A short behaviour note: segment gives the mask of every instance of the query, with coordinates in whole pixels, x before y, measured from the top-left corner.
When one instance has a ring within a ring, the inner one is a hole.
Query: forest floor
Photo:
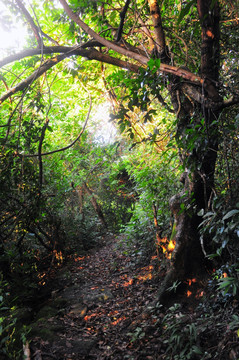
[[[234,328],[228,329],[228,324],[221,321],[221,307],[212,315],[207,307],[201,303],[204,290],[202,283],[197,284],[195,279],[190,278],[183,292],[177,299],[172,291],[172,302],[165,307],[153,302],[156,297],[160,281],[159,262],[156,256],[151,257],[148,264],[140,264],[129,254],[119,246],[123,244],[122,237],[116,238],[112,236],[106,239],[104,246],[98,249],[91,250],[87,256],[76,256],[65,266],[61,269],[56,277],[52,286],[51,297],[41,304],[36,313],[32,325],[30,348],[31,355],[30,359],[39,360],[57,359],[68,360],[72,359],[85,360],[117,360],[128,359],[132,360],[195,359],[238,359],[233,357],[239,347],[238,338]],[[236,346],[226,346],[230,342],[234,342]],[[218,303],[213,300],[213,306]],[[175,352],[179,355],[174,356]]]

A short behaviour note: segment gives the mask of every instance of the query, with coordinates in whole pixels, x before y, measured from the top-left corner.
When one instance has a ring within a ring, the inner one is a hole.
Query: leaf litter
[[[112,236],[102,248],[93,250],[86,256],[75,256],[56,283],[56,287],[52,292],[52,296],[47,305],[58,306],[58,314],[51,317],[39,319],[35,325],[40,329],[51,329],[55,336],[46,336],[35,332],[30,344],[31,354],[31,359],[36,360],[56,359],[61,360],[120,360],[124,359],[135,360],[163,360],[174,359],[173,355],[177,349],[177,359],[224,359],[231,354],[237,354],[239,347],[237,332],[237,327],[232,331],[225,332],[229,315],[224,308],[223,315],[219,309],[217,314],[204,319],[205,315],[209,311],[207,305],[203,305],[201,297],[196,294],[204,294],[201,284],[197,283],[195,279],[189,279],[185,292],[178,299],[172,292],[172,298],[166,309],[160,304],[153,302],[157,295],[160,282],[165,274],[159,271],[159,262],[157,256],[152,256],[148,264],[136,265],[130,254],[123,253],[118,245],[122,241],[122,237],[116,238]],[[201,353],[203,348],[209,349],[208,356]],[[234,348],[229,348],[233,338]],[[239,306],[236,302],[232,312]],[[180,302],[176,307],[175,302]]]

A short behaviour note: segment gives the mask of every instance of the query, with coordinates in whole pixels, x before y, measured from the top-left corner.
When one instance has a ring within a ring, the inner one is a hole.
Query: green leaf
[[[194,346],[193,344],[192,349],[195,354],[202,355],[203,354],[200,348],[195,345]]]
[[[179,25],[181,21],[182,21],[184,17],[188,15],[190,11],[192,6],[195,4],[195,0],[191,0],[185,7],[183,7],[179,15],[179,17],[177,23]]]
[[[155,58],[155,66],[158,68],[160,68],[161,63],[161,59],[157,58],[156,60]]]
[[[226,220],[238,213],[239,213],[239,210],[235,209],[234,209],[230,211],[223,217],[224,218],[221,220]]]
[[[147,62],[149,68],[151,72],[155,73],[157,70],[158,69],[159,69],[161,64],[161,60],[156,58],[156,59],[151,58],[148,62],[148,64]]]
[[[151,58],[148,62],[147,64],[150,70],[152,70],[155,65],[155,60]]]
[[[201,209],[198,213],[197,215],[199,216],[203,216],[204,214],[204,209]]]

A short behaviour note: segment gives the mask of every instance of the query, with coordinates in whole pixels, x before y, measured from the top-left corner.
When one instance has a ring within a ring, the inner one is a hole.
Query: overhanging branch
[[[78,55],[86,58],[89,60],[94,60],[106,63],[129,70],[133,72],[138,73],[140,66],[131,63],[102,53],[94,49],[82,49],[82,47],[54,46],[50,47],[45,47],[42,49],[28,49],[16,54],[7,57],[0,62],[0,68],[5,65],[15,61],[18,61],[26,57],[42,54],[42,50],[44,54],[51,54],[60,53],[62,54],[54,58],[46,61],[42,66],[26,79],[20,83],[14,88],[11,89],[3,95],[0,99],[0,104],[12,95],[22,90],[26,87],[33,81],[40,76],[45,72],[58,63],[66,58],[74,55]],[[160,64],[160,71],[174,75],[188,80],[195,84],[203,86],[205,81],[203,79],[187,70],[166,64]],[[122,51],[128,51],[123,48],[119,46]]]
[[[81,28],[94,39],[109,49],[111,49],[129,58],[131,58],[137,61],[141,64],[143,65],[147,65],[149,59],[145,56],[139,54],[123,48],[115,43],[104,38],[98,34],[79,18],[78,15],[73,12],[65,0],[59,0],[68,16]]]
[[[12,88],[7,92],[0,98],[0,104],[1,104],[8,98],[12,95],[22,90],[23,90],[34,81],[38,78],[44,73],[58,63],[63,60],[69,55],[67,53],[65,54],[60,55],[48,60],[44,63],[27,78],[17,85],[16,87]]]
[[[90,60],[95,60],[114,65],[135,72],[139,71],[140,66],[108,55],[93,49],[87,49],[83,48],[85,44],[81,46],[72,47],[62,46],[54,46],[41,49],[28,49],[14,55],[12,55],[0,61],[0,67],[1,67],[9,63],[26,57],[44,53],[45,54],[50,54],[59,53],[61,54],[52,59],[48,60],[37,70],[25,80],[23,81],[14,88],[5,93],[0,99],[0,104],[5,100],[18,91],[20,91],[27,87],[30,83],[40,76],[49,69],[64,59],[73,55],[78,55],[86,58]],[[59,0],[62,4],[69,17],[85,30],[88,34],[92,36],[97,43],[107,47],[126,57],[136,60],[144,66],[147,66],[148,62],[148,57],[136,51],[137,49],[132,50],[105,39],[96,33],[75,14],[69,7],[65,0]],[[161,63],[158,74],[163,73],[171,74],[189,81],[193,84],[203,86],[208,92],[210,80],[207,81],[199,76],[192,73],[190,71],[163,63]]]
[[[30,14],[26,8],[21,0],[15,0],[18,7],[26,19],[30,26],[32,30],[37,41],[39,47],[42,47],[43,45],[43,43],[39,30]]]
[[[139,70],[139,66],[130,63],[101,53],[94,49],[88,50],[77,47],[71,47],[57,46],[53,47],[43,48],[43,54],[50,54],[60,52],[64,53],[53,58],[48,60],[44,63],[26,79],[24,80],[15,87],[8,90],[5,94],[0,97],[0,104],[4,103],[3,102],[14,94],[24,89],[35,80],[55,65],[66,58],[70,57],[74,55],[79,55],[85,57],[90,60],[95,60],[103,62],[114,65],[119,67],[124,68],[137,73]],[[42,53],[42,49],[29,49],[20,53],[6,58],[0,62],[0,68],[3,63],[7,63],[18,60],[25,57],[40,54]]]
[[[88,34],[94,38],[97,41],[108,48],[113,50],[120,54],[137,61],[142,65],[147,65],[149,60],[147,56],[142,55],[136,52],[131,51],[120,46],[111,41],[108,40],[102,37],[93,30],[85,23],[72,11],[68,5],[65,0],[59,0],[68,16],[77,24]],[[198,76],[194,74],[189,71],[182,69],[166,64],[161,63],[159,71],[172,74],[194,82],[196,84],[203,84],[204,80]]]
[[[89,50],[84,48],[85,44],[81,46],[75,46],[71,47],[67,46],[56,46],[44,47],[43,50],[39,48],[33,49],[27,49],[16,54],[7,57],[0,61],[0,68],[15,61],[18,61],[22,59],[30,56],[39,55],[43,52],[43,54],[54,54],[58,53],[63,54],[67,53],[67,58],[74,55],[78,55],[86,58],[90,60],[95,60],[103,62],[127,69],[134,72],[138,72],[139,66],[126,61],[124,61],[106,54],[103,54],[98,51],[94,49]]]

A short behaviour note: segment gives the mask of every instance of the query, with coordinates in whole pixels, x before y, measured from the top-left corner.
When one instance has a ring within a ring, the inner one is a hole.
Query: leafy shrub
[[[229,262],[232,264],[236,263],[239,255],[237,246],[239,235],[239,212],[238,208],[239,204],[236,204],[236,207],[230,209],[226,203],[224,194],[214,200],[214,204],[211,211],[206,212],[200,211],[199,215],[201,215],[203,220],[200,225],[200,231],[202,239],[210,240],[210,244],[205,244],[208,246],[207,255],[210,259],[219,258],[219,264],[221,259],[224,263]]]
[[[0,357],[3,356],[8,359],[18,360],[22,359],[23,353],[23,347],[26,343],[29,331],[29,327],[25,325],[19,320],[17,308],[14,304],[14,299],[11,299],[10,295],[8,291],[9,285],[6,281],[3,280],[3,276],[0,274]]]
[[[131,175],[132,180],[135,185],[135,192],[137,195],[137,200],[132,211],[132,215],[129,222],[124,228],[124,230],[128,237],[128,241],[132,241],[137,252],[148,253],[155,251],[156,232],[160,231],[162,237],[171,235],[171,212],[168,204],[171,197],[179,188],[178,174],[170,171],[174,161],[170,154],[152,154],[152,147],[144,147],[144,157],[142,158],[141,150],[133,149],[132,160],[127,162],[127,170]],[[167,161],[167,167],[164,165]],[[157,227],[155,224],[157,219]]]
[[[238,294],[239,290],[239,263],[231,265],[229,264],[222,265],[218,270],[216,270],[214,276],[213,274],[213,279],[216,281],[218,294],[225,299],[229,299],[236,296]]]
[[[166,355],[166,359],[169,360],[173,359],[175,360],[198,359],[203,360],[203,353],[201,349],[197,344],[197,328],[194,322],[189,323],[187,315],[183,315],[180,311],[180,307],[179,304],[175,304],[175,305],[169,308],[168,311],[163,320],[163,337],[166,338],[163,343],[167,346]]]

